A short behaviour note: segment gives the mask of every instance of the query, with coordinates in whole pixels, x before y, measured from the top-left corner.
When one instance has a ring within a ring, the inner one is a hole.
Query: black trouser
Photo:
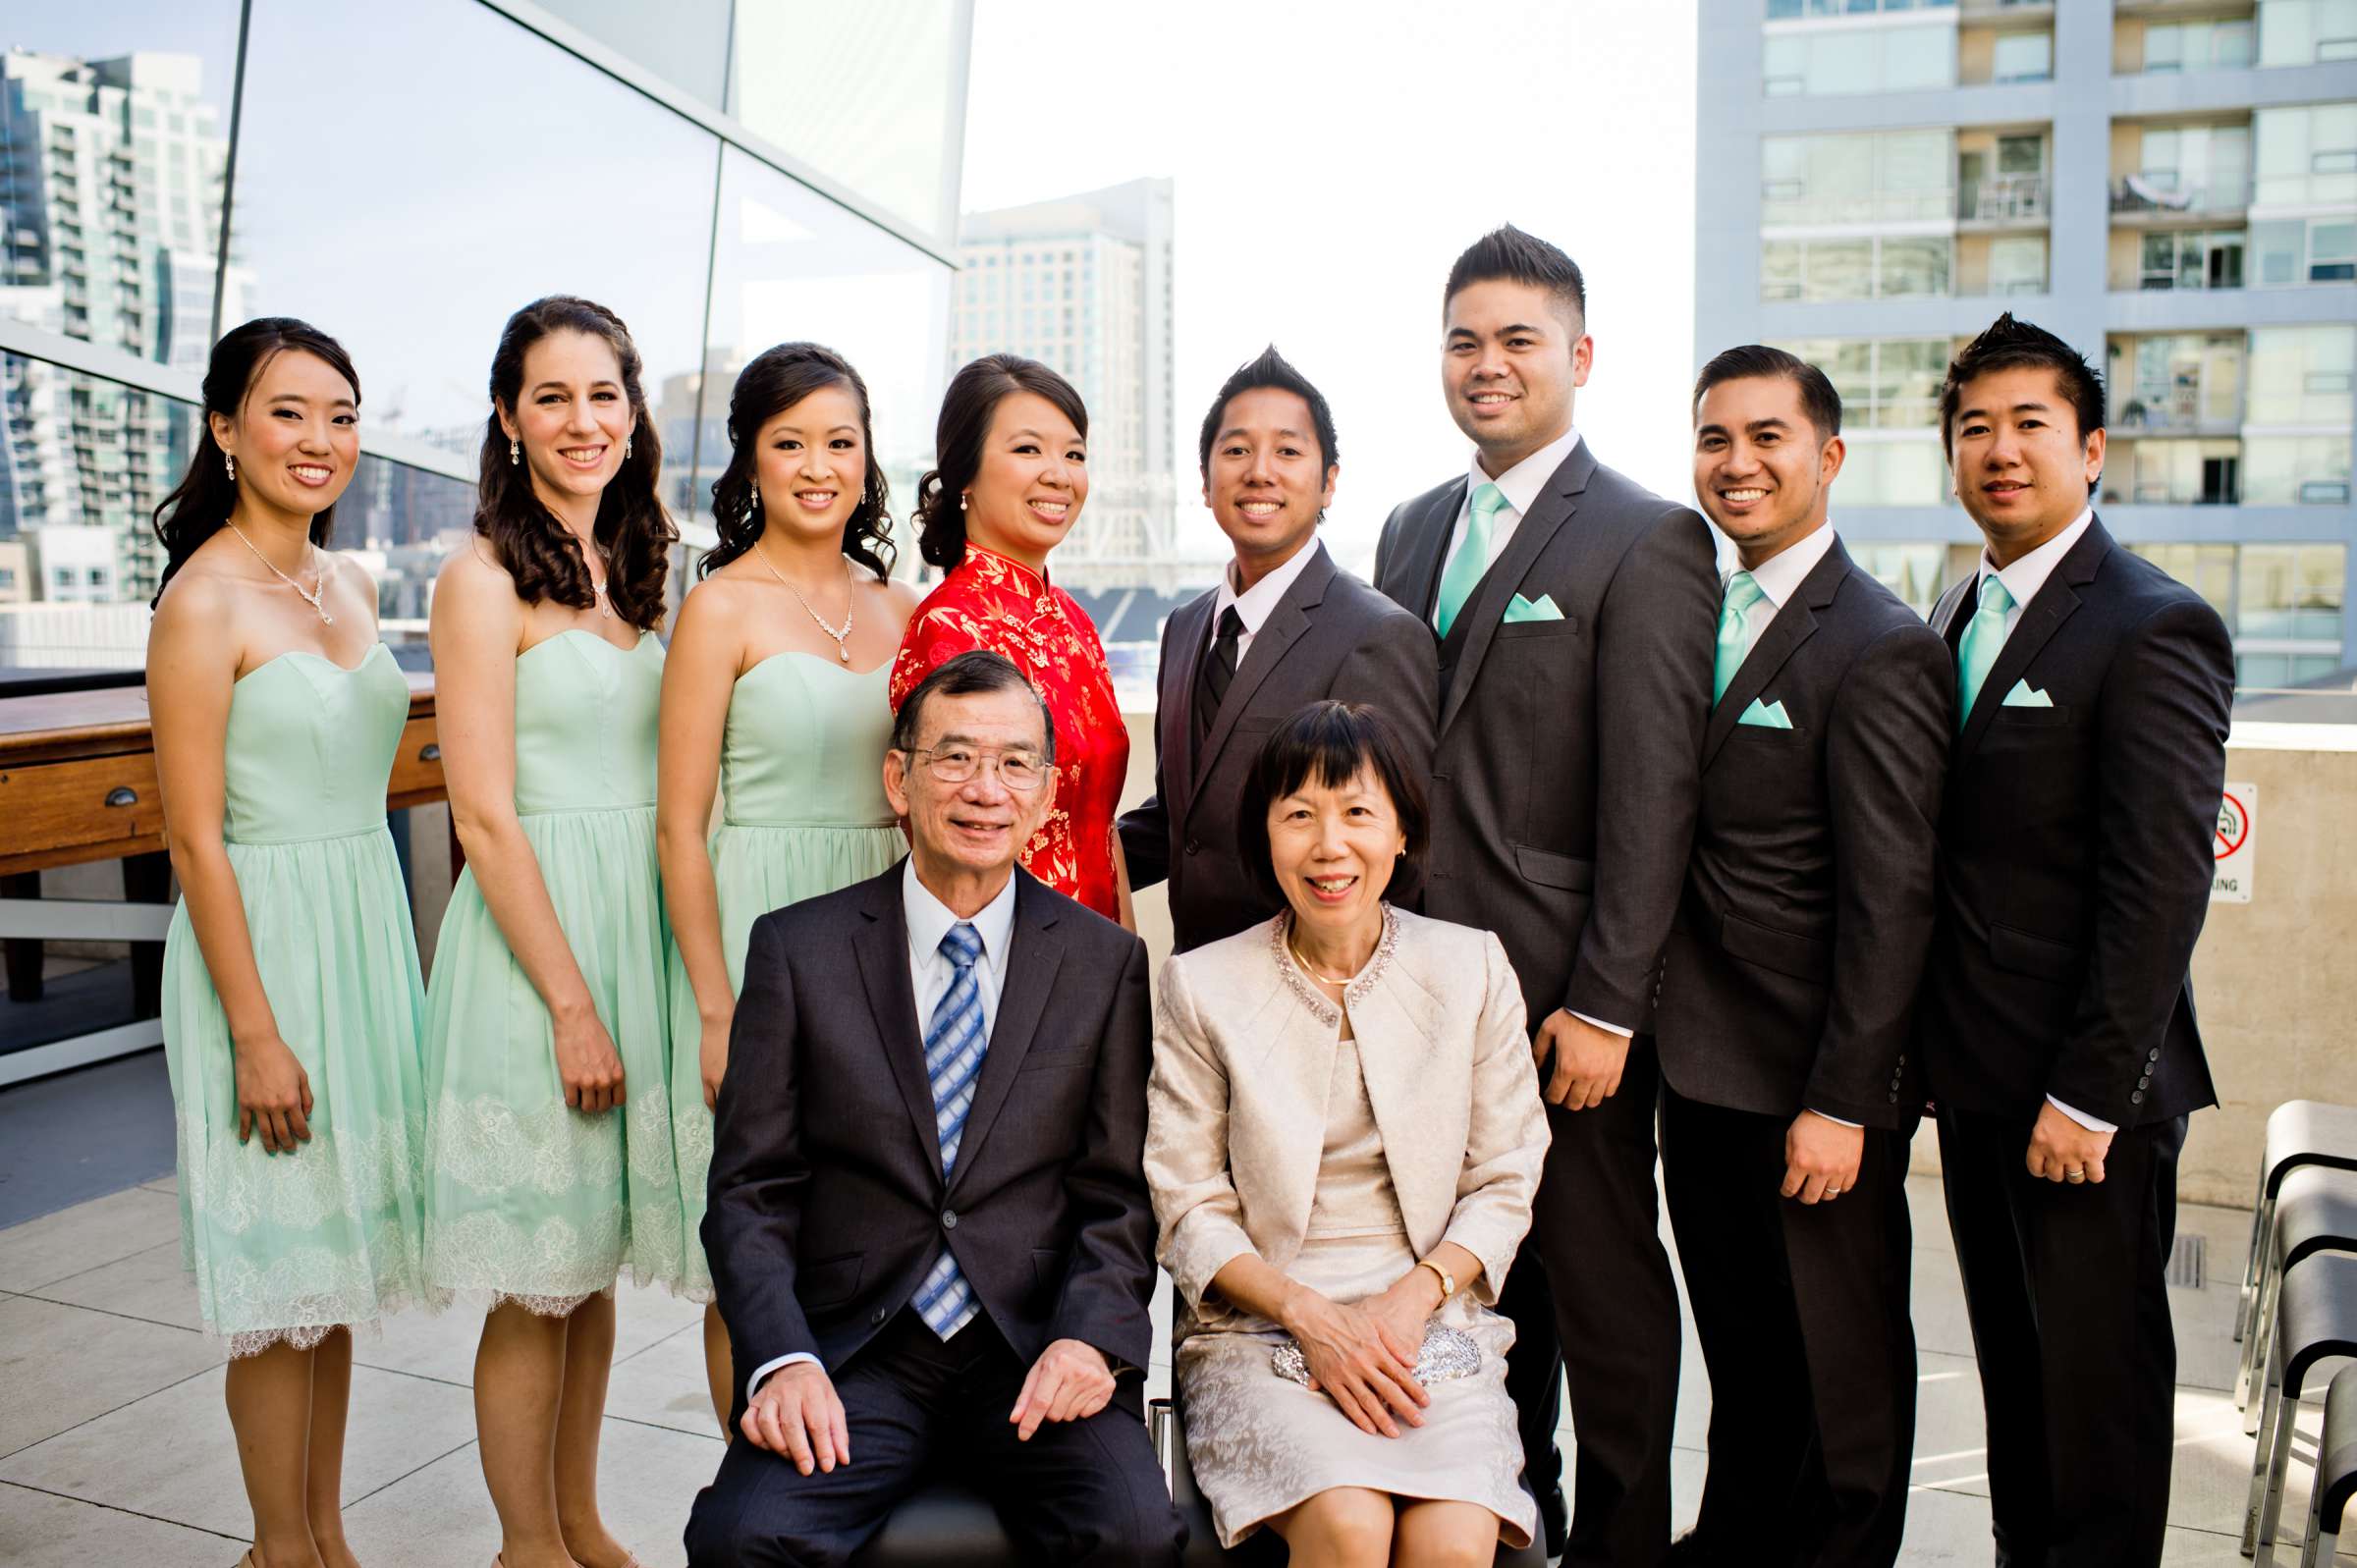
[[[1866,1128],[1858,1178],[1837,1198],[1808,1206],[1780,1196],[1789,1119],[1686,1100],[1666,1086],[1661,1119],[1664,1185],[1712,1392],[1708,1474],[1695,1534],[1703,1561],[1760,1568],[1886,1568],[1897,1558],[1906,1513],[1917,1387],[1916,1352],[1908,1306],[1912,1240],[1905,1189],[1909,1135]]]
[[[2116,1133],[2106,1156],[2103,1183],[2056,1183],[2028,1174],[2026,1153],[2033,1120],[1942,1109],[1939,1125],[1947,1205],[1975,1343],[1985,1404],[1993,1524],[1999,1564],[2018,1568],[2151,1568],[2162,1560],[2172,1457],[2175,1352],[2165,1273],[2174,1231],[2176,1170],[2187,1125],[2183,1117]]]
[[[987,1318],[979,1315],[946,1345],[906,1309],[834,1379],[846,1414],[852,1462],[803,1477],[791,1460],[740,1439],[731,1443],[713,1484],[698,1494],[685,1537],[692,1568],[838,1568],[878,1533],[893,1507],[936,1475],[965,1482],[989,1499],[1028,1562],[1121,1568],[1133,1564],[1176,1565],[1185,1537],[1141,1420],[1117,1404],[1084,1421],[1044,1425],[1024,1443],[1008,1418],[1027,1372]]]
[[[1681,1337],[1675,1284],[1658,1235],[1655,1120],[1660,1072],[1651,1036],[1639,1035],[1630,1048],[1620,1089],[1601,1106],[1578,1112],[1548,1107],[1552,1138],[1534,1213],[1533,1234],[1553,1310],[1553,1336],[1543,1335],[1527,1268],[1510,1271],[1507,1291],[1518,1340],[1507,1370],[1521,1419],[1528,1481],[1544,1499],[1560,1466],[1553,1456],[1554,1356],[1566,1377],[1577,1449],[1566,1568],[1654,1568],[1668,1551],[1671,1509],[1671,1457]]]

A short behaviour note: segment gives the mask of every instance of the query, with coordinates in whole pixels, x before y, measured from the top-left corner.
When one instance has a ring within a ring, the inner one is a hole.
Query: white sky
[[[1574,415],[1601,460],[1673,498],[1690,495],[1686,392],[1691,382],[1695,31],[1693,0],[1250,0],[1152,6],[1124,0],[977,0],[963,177],[964,209],[1003,207],[1153,175],[1176,180],[1176,388],[1181,538],[1209,553],[1226,549],[1199,498],[1193,432],[1225,374],[1272,341],[1325,392],[1335,407],[1343,465],[1328,539],[1343,562],[1364,570],[1390,507],[1463,467],[1469,454],[1439,394],[1440,295],[1451,261],[1480,232],[1508,220],[1566,248],[1586,274],[1597,365]]]

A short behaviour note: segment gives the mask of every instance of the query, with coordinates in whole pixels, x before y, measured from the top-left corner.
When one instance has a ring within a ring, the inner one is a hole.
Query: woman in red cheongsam
[[[947,572],[907,622],[889,685],[894,709],[928,673],[958,654],[982,647],[1006,656],[1025,672],[1046,702],[1055,722],[1055,792],[1049,813],[1018,858],[1035,877],[1109,918],[1133,925],[1114,824],[1127,766],[1128,740],[1097,631],[1077,602],[1048,579],[1048,557],[1076,521],[1087,495],[1086,409],[1071,384],[1045,364],[1011,354],[993,354],[965,365],[949,386],[937,425],[938,467],[921,480],[915,512],[922,559]]]

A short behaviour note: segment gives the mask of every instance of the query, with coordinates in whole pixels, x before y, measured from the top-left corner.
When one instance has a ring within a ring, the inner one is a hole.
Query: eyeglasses
[[[1027,792],[1038,788],[1054,769],[1041,754],[1027,750],[983,751],[962,745],[937,748],[905,748],[907,756],[924,759],[928,773],[940,783],[959,785],[974,779],[986,763],[994,765],[1001,783],[1011,789]]]

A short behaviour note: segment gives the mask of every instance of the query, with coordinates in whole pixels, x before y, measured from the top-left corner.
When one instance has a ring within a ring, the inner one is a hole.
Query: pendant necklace
[[[334,625],[334,617],[323,608],[322,599],[328,576],[327,568],[323,565],[316,544],[305,539],[313,557],[316,587],[306,591],[298,580],[277,567],[232,522],[224,523],[267,568],[298,593],[314,610],[323,625]]]
[[[1354,976],[1334,977],[1322,973],[1303,955],[1298,946],[1288,935],[1288,949],[1297,964],[1313,979],[1327,985],[1346,988]]]
[[[606,572],[594,578],[591,583],[594,601],[601,616],[606,619],[616,619],[608,597],[609,567]],[[593,552],[604,565],[602,550],[595,550],[593,546],[582,546],[582,554],[585,570],[587,557]]]
[[[838,644],[840,662],[849,667],[848,639],[852,626],[852,601],[856,595],[850,591],[850,573],[847,565],[845,576],[847,587],[847,608],[845,621],[840,630],[822,618],[799,591],[769,560],[765,551],[756,544],[751,549],[772,575],[794,596],[813,622]]]

